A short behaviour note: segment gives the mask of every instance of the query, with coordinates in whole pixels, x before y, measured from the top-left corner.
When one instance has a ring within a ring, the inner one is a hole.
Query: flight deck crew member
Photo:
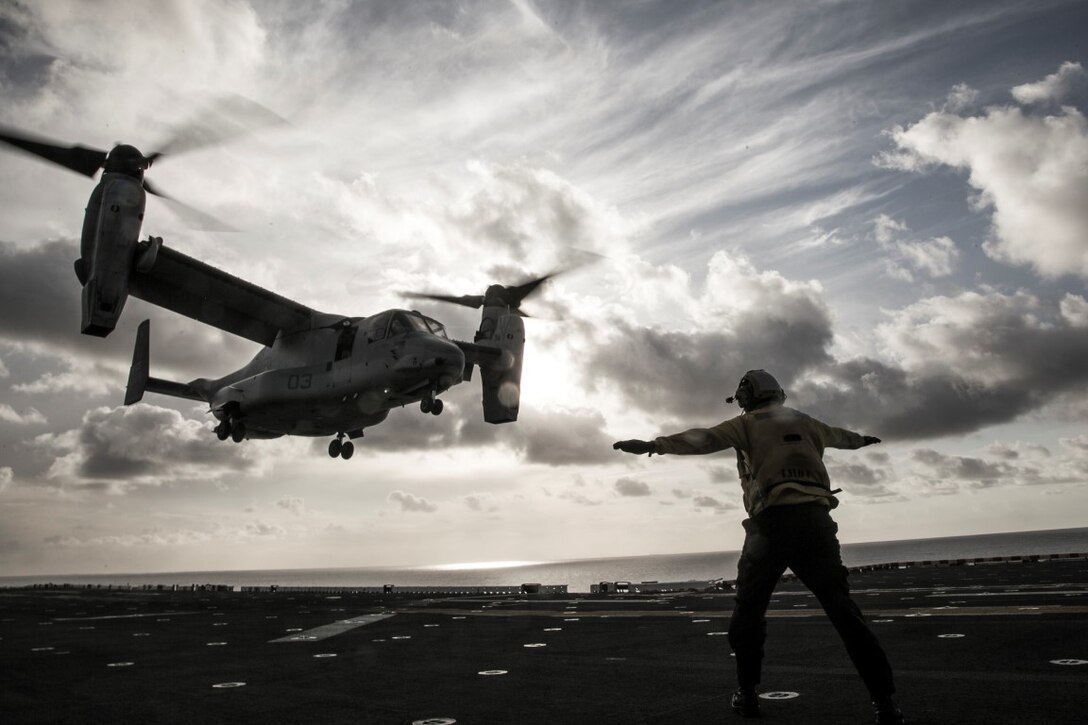
[[[734,397],[745,412],[710,428],[698,428],[649,441],[631,440],[616,442],[613,448],[636,454],[708,454],[734,447],[743,491],[743,502],[749,517],[743,523],[746,535],[738,566],[736,597],[728,635],[736,660],[739,682],[731,701],[733,709],[746,717],[759,717],[759,701],[754,688],[759,684],[766,632],[765,615],[774,587],[788,566],[814,594],[838,632],[874,703],[877,725],[903,725],[905,719],[893,701],[894,683],[887,657],[850,596],[846,570],[841,561],[836,525],[828,512],[838,504],[822,459],[824,448],[854,449],[880,442],[877,438],[834,427],[783,405],[786,395],[774,377],[763,370],[749,370],[743,377]]]

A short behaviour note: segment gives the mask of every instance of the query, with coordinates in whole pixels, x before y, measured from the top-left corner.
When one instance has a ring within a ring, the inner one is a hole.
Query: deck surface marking
[[[268,643],[307,642],[320,641],[356,628],[377,622],[395,615],[391,613],[378,613],[361,615],[324,625],[305,631],[293,633],[287,636],[271,640]]]

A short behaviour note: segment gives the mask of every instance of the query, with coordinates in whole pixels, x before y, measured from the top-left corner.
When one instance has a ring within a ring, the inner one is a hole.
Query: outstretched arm
[[[613,450],[620,450],[624,452],[641,455],[645,453],[652,456],[655,451],[654,442],[635,439],[615,442],[613,446]]]
[[[863,435],[846,429],[828,425],[814,418],[810,418],[815,425],[822,442],[825,447],[844,449],[856,449],[882,442],[878,437]]]
[[[696,428],[672,435],[658,437],[650,442],[637,439],[615,442],[613,449],[636,454],[671,454],[686,455],[707,454],[743,445],[741,428],[734,418],[711,428]]]

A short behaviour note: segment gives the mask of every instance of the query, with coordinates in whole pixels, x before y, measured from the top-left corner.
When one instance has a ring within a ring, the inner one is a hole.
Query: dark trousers
[[[892,672],[884,651],[866,624],[860,610],[850,597],[847,572],[841,561],[836,524],[831,518],[827,507],[817,502],[770,507],[755,517],[744,521],[746,536],[738,566],[736,600],[729,628],[729,640],[736,657],[739,687],[752,688],[759,683],[766,635],[765,613],[775,586],[788,566],[816,597],[844,642],[849,655],[874,700],[890,696],[894,691]]]

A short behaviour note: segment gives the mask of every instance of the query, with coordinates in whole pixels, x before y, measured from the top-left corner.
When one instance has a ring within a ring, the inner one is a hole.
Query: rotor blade
[[[514,307],[520,306],[521,302],[539,290],[544,283],[558,276],[564,275],[579,269],[600,259],[602,255],[582,250],[574,250],[584,258],[580,261],[576,261],[560,268],[554,269],[541,277],[530,280],[519,285],[505,287],[504,292],[509,304]]]
[[[195,150],[250,133],[263,128],[287,123],[286,119],[257,103],[238,95],[228,95],[217,98],[202,115],[183,126],[176,128],[170,138],[162,144],[159,150],[149,155],[148,160],[153,161],[164,155],[172,155]]]
[[[532,294],[545,282],[567,270],[557,270],[542,277],[531,280],[520,285],[507,287],[505,288],[512,306],[517,307],[526,298]]]
[[[40,137],[36,138],[12,128],[0,127],[0,141],[91,178],[104,163],[107,153],[78,145],[68,146],[61,146]]]
[[[155,187],[145,178],[143,182],[144,189],[149,193],[162,199],[170,207],[172,211],[190,227],[201,231],[228,232],[238,231],[237,229],[206,213],[198,210],[164,193]]]
[[[467,295],[456,297],[452,296],[423,293],[401,292],[402,296],[413,299],[424,299],[445,302],[477,309],[482,306],[484,299],[484,295]]]

